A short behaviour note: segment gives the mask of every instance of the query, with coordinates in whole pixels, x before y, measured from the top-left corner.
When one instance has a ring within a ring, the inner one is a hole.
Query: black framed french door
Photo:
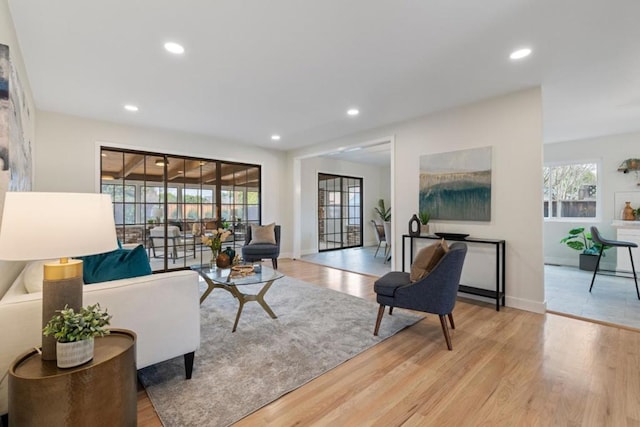
[[[211,258],[211,251],[201,244],[201,236],[219,228],[232,230],[233,234],[224,242],[224,246],[238,249],[243,245],[246,231],[251,224],[261,224],[261,166],[220,160],[116,148],[103,146],[100,154],[101,192],[112,195],[117,236],[122,244],[135,246],[141,244],[147,249],[153,271],[165,271],[208,263]]]
[[[318,173],[318,247],[320,252],[362,246],[363,235],[362,230],[363,209],[362,204],[363,182],[362,178],[322,173]]]

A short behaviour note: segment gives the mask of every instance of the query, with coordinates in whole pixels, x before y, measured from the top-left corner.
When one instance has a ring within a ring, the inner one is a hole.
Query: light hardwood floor
[[[432,315],[239,421],[235,426],[418,426],[463,425],[514,426],[528,425],[640,426],[640,331],[623,329],[550,314],[543,315],[507,308],[498,313],[491,305],[460,299],[454,311],[456,329],[452,331],[453,351],[447,351],[437,316]],[[372,285],[375,278],[308,263],[279,259],[279,269],[286,275],[375,301]],[[138,402],[138,426],[161,426],[144,391],[140,391]]]

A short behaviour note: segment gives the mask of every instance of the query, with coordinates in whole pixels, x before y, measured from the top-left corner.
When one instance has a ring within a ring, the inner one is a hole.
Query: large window
[[[137,188],[135,185],[121,185],[107,184],[103,183],[101,192],[107,194],[111,195],[114,206],[114,217],[116,225],[131,224],[135,224],[137,219],[136,210],[136,204],[135,204]]]
[[[147,249],[154,272],[210,262],[211,251],[200,243],[200,235],[220,227],[233,230],[234,234],[223,246],[232,246],[238,249],[243,244],[246,227],[251,223],[260,224],[261,182],[260,166],[205,159],[101,147],[101,191],[112,196],[117,235],[122,244],[131,246],[141,244]]]
[[[544,217],[548,219],[555,218],[593,218],[597,217],[598,197],[597,185],[598,181],[598,164],[594,162],[546,165],[543,169],[544,183],[543,193]]]

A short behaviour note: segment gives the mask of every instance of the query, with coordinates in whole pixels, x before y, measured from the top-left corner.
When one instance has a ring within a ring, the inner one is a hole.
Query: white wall
[[[286,208],[290,203],[289,189],[292,185],[285,180],[283,172],[286,168],[286,155],[282,152],[244,145],[200,135],[117,124],[49,112],[38,111],[38,120],[36,130],[39,146],[35,161],[36,170],[35,191],[92,192],[99,191],[99,145],[145,150],[156,152],[258,164],[262,166],[262,223],[276,222],[282,225],[282,245],[281,252],[283,257],[290,256],[291,250],[291,210]]]
[[[507,243],[506,262],[507,306],[541,312],[545,311],[543,277],[541,186],[542,178],[542,108],[540,88],[535,88],[491,99],[398,124],[385,127],[321,144],[324,150],[353,145],[365,140],[375,140],[390,135],[395,136],[395,144],[392,144],[393,198],[391,202],[394,210],[394,260],[401,257],[401,235],[407,233],[407,223],[411,216],[418,211],[419,163],[420,155],[489,146],[493,146],[492,220],[486,223],[433,221],[432,226],[436,231],[466,232],[476,237],[505,239]],[[319,149],[316,145],[290,153],[290,158],[304,157]],[[489,274],[493,268],[491,264],[486,267]]]
[[[629,195],[634,208],[640,207],[637,202],[640,198],[640,188],[637,184],[638,180],[635,173],[624,174],[617,171],[618,166],[626,159],[640,157],[640,133],[632,133],[581,140],[548,144],[544,145],[544,162],[591,161],[596,160],[600,161],[601,168],[599,172],[600,184],[598,190],[602,207],[602,216],[593,220],[562,220],[544,221],[544,259],[547,263],[578,266],[578,252],[567,247],[559,242],[571,228],[597,226],[604,236],[615,239],[616,231],[611,225],[612,220],[620,218],[621,211],[624,206],[624,198]],[[614,269],[616,262],[616,251],[610,249],[601,261],[603,268]]]
[[[337,160],[324,157],[313,157],[301,160],[301,210],[303,214],[301,218],[301,254],[317,253],[318,249],[317,201],[318,173],[325,173],[350,176],[350,177],[363,178],[363,231],[363,241],[366,246],[374,243],[375,239],[369,226],[369,221],[374,218],[374,208],[377,204],[378,199],[383,198],[388,207],[390,200],[390,168]]]

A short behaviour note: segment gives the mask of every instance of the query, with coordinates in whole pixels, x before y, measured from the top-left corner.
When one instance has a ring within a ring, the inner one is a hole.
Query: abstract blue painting
[[[491,187],[492,147],[487,147],[471,149],[420,156],[420,172],[419,205],[420,212],[428,212],[433,220],[491,221]]]
[[[0,216],[3,208],[4,196],[7,191],[31,191],[33,170],[31,139],[25,132],[26,129],[32,129],[31,115],[25,94],[15,67],[11,64],[9,46],[0,43]]]

